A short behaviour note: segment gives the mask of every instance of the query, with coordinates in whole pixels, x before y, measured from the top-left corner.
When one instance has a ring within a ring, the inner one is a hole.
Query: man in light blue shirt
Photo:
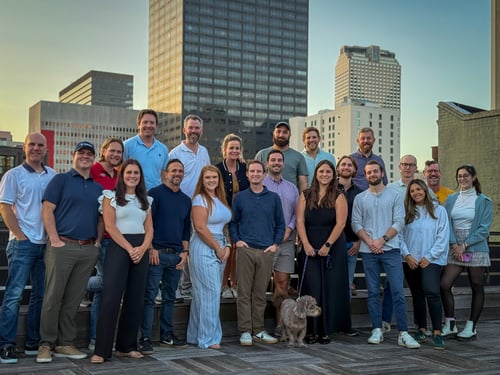
[[[161,172],[165,169],[169,159],[168,152],[168,148],[154,137],[157,129],[158,119],[157,113],[151,109],[145,109],[140,111],[137,119],[138,131],[137,135],[124,141],[123,161],[131,158],[138,160],[142,168],[145,180],[146,186],[148,190],[161,184]]]
[[[44,256],[47,238],[41,216],[42,208],[42,198],[45,188],[56,173],[52,168],[46,167],[43,163],[47,150],[46,138],[41,133],[32,133],[26,137],[23,149],[26,158],[23,164],[7,171],[0,182],[0,212],[5,223],[9,230],[9,240],[6,250],[8,265],[8,277],[6,282],[2,305],[0,309],[0,363],[17,363],[18,359],[15,348],[18,322],[19,308],[26,283],[30,279],[31,289],[28,313],[26,319],[26,331],[25,354],[37,355],[40,338],[40,315],[44,292],[44,281],[45,273]]]
[[[302,152],[306,161],[308,172],[308,186],[310,187],[314,176],[314,172],[316,167],[319,162],[323,160],[327,160],[331,161],[334,166],[336,166],[336,161],[334,155],[328,152],[324,151],[320,149],[319,145],[321,141],[321,137],[318,129],[314,127],[308,127],[303,130],[302,137],[305,149]]]
[[[383,168],[377,161],[372,160],[367,163],[364,169],[369,188],[355,197],[353,207],[351,223],[353,230],[361,240],[360,252],[365,272],[368,292],[368,309],[373,329],[367,343],[378,344],[383,341],[382,324],[382,316],[379,293],[380,279],[380,273],[383,268],[391,287],[392,296],[399,334],[398,345],[410,348],[417,348],[421,346],[408,334],[407,309],[403,286],[403,270],[401,258],[399,232],[403,229],[405,213],[404,209],[400,203],[399,193],[391,189],[387,189],[382,181],[384,173]]]

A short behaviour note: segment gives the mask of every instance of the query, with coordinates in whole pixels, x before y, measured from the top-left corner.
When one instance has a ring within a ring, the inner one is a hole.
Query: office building
[[[401,68],[395,56],[395,53],[385,50],[381,50],[379,46],[372,45],[367,47],[351,46],[343,46],[340,51],[340,55],[335,68],[335,106],[339,103],[345,102],[349,99],[377,103],[380,107],[400,110],[401,79]]]
[[[220,156],[220,142],[227,133],[233,132],[243,136],[245,143],[246,157],[253,157],[258,149],[272,144],[272,123],[295,116],[305,116],[307,112],[308,26],[308,0],[150,0],[149,19],[149,60],[148,107],[170,114],[160,122],[159,132],[170,148],[179,143],[182,137],[182,120],[188,113],[196,113],[204,118],[204,135],[200,142],[208,148],[213,162]]]
[[[59,93],[59,101],[63,103],[70,103],[88,105],[97,105],[132,109],[133,105],[133,75],[96,71],[92,70],[87,73],[63,89]]]
[[[46,136],[48,148],[48,165],[60,172],[68,171],[72,166],[72,155],[77,142],[85,140],[90,141],[96,148],[96,160],[98,160],[100,146],[105,139],[111,136],[124,140],[137,134],[137,128],[136,121],[139,111],[116,107],[41,101],[29,108],[29,132],[40,132]]]

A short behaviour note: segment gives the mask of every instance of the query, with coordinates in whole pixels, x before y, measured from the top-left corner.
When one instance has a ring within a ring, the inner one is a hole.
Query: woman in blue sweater
[[[441,306],[440,280],[442,268],[446,265],[449,245],[449,230],[448,217],[445,209],[436,202],[434,203],[427,186],[423,180],[415,179],[408,184],[404,200],[405,210],[405,226],[402,232],[401,253],[404,259],[403,268],[406,279],[411,291],[415,318],[419,329],[413,338],[420,343],[427,341],[427,314],[426,301],[428,307],[433,329],[432,336],[434,349],[445,349],[441,331],[442,305]]]
[[[482,193],[476,170],[472,165],[463,165],[456,170],[456,178],[460,191],[447,197],[445,205],[450,221],[450,243],[451,247],[448,257],[448,263],[443,272],[441,280],[441,291],[445,317],[445,324],[442,330],[442,335],[446,337],[454,335],[461,341],[474,340],[476,336],[476,325],[484,304],[484,276],[487,268],[490,264],[488,241],[489,232],[492,221],[492,200]],[[454,316],[454,299],[452,288],[461,272],[467,270],[472,291],[471,308],[470,316],[463,330],[457,335],[457,329]]]

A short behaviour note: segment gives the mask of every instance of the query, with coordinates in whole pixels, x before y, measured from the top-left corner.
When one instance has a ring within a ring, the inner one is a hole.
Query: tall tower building
[[[308,0],[150,0],[149,23],[149,65],[148,106],[158,111],[171,114],[160,121],[159,132],[170,147],[179,143],[182,136],[182,119],[189,113],[199,114],[204,120],[204,135],[201,141],[208,148],[213,160],[220,155],[220,141],[229,132],[239,133],[244,139],[247,157],[253,157],[257,149],[270,145],[273,126],[276,122],[294,116],[304,116],[307,112],[308,26]]]
[[[88,105],[94,105],[116,107],[132,109],[133,105],[133,75],[122,74],[92,70],[87,73],[63,89],[59,93],[59,102]]]
[[[500,5],[497,0],[491,0],[491,110],[500,109]]]
[[[395,56],[395,53],[385,50],[381,50],[379,46],[371,46],[366,47],[352,46],[343,46],[340,51],[340,55],[335,70],[335,107],[337,103],[346,102],[348,98],[354,100],[358,100],[376,103],[384,108],[400,109],[401,75],[401,68]]]

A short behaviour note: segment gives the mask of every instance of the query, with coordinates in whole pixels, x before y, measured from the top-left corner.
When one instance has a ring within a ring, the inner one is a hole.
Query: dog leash
[[[307,261],[309,257],[307,254],[305,260],[302,274],[298,290],[297,297],[297,301],[300,300],[301,296],[301,291],[305,274],[307,263]]]

